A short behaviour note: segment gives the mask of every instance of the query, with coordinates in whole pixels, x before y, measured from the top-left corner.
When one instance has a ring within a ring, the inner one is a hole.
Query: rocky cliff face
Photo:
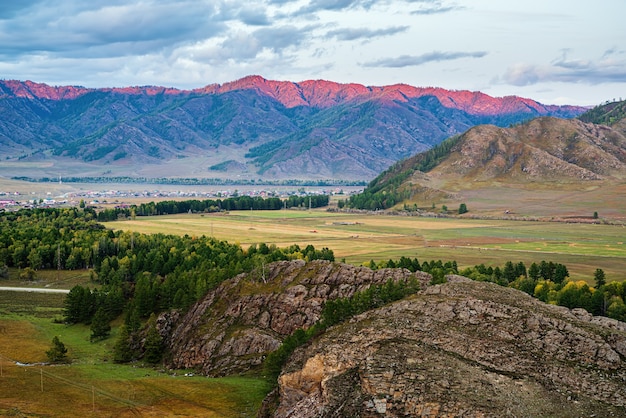
[[[261,416],[292,417],[389,417],[412,416],[435,417],[495,417],[506,416],[529,417],[594,417],[626,416],[626,324],[605,318],[594,317],[585,312],[543,304],[519,291],[453,276],[447,284],[428,287],[415,296],[364,314],[331,329],[309,345],[296,351],[280,377],[277,395],[278,409],[261,411]]]
[[[279,262],[266,266],[264,270],[238,276],[224,283],[191,308],[189,312],[182,318],[164,316],[159,319],[158,325],[171,354],[170,366],[177,368],[194,368],[213,376],[245,372],[261,364],[265,355],[279,347],[283,339],[299,328],[308,328],[317,321],[326,300],[351,296],[354,292],[364,290],[372,284],[382,284],[389,280],[406,280],[415,274],[403,269],[386,269],[375,271],[367,268],[323,261],[306,262],[300,261]],[[417,276],[422,286],[426,286],[431,276],[419,272]]]

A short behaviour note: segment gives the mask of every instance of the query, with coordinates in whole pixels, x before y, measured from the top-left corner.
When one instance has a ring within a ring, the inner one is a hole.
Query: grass
[[[225,378],[187,377],[183,375],[167,374],[144,368],[118,365],[80,366],[71,365],[53,366],[18,366],[3,359],[2,375],[1,379],[3,390],[0,399],[0,415],[65,417],[72,416],[158,416],[253,417],[269,388],[266,382],[258,379],[241,377]]]
[[[95,343],[89,341],[89,326],[79,324],[70,326],[53,322],[52,318],[62,317],[63,295],[25,292],[0,291],[0,384],[2,388],[0,399],[0,416],[98,417],[103,416],[160,416],[253,417],[270,388],[266,380],[252,377],[209,378],[184,376],[184,371],[169,372],[139,365],[119,365],[111,362],[111,352],[119,328],[114,325],[111,338]],[[68,365],[45,365],[47,358],[44,351],[49,350],[53,336],[58,336],[68,349],[68,354],[72,362]]]
[[[90,272],[87,270],[37,270],[36,275],[36,279],[32,281],[19,280],[19,270],[15,268],[9,268],[9,278],[5,280],[0,280],[0,286],[9,287],[25,287],[40,288],[63,289],[69,290],[76,285],[83,285],[96,286],[90,282]]]
[[[328,247],[333,250],[337,259],[356,264],[399,258],[405,256],[425,261],[433,259],[456,260],[461,268],[483,263],[494,266],[503,266],[506,261],[522,261],[528,265],[545,260],[566,264],[573,279],[591,282],[596,268],[603,268],[609,280],[626,280],[626,273],[623,268],[626,262],[626,234],[623,226],[595,224],[573,224],[561,222],[514,221],[506,220],[479,220],[455,218],[433,218],[333,213],[322,210],[305,211],[283,210],[278,211],[246,211],[215,215],[207,214],[187,214],[153,217],[138,217],[134,220],[111,222],[108,227],[146,233],[166,233],[211,236],[240,244],[245,248],[255,243],[263,242],[281,247],[296,243],[301,246],[312,244],[317,247]]]
[[[51,319],[62,314],[61,310],[65,296],[64,294],[51,294],[28,292],[0,291],[0,315],[3,317],[10,315],[27,315],[35,317]],[[0,282],[3,286],[5,282]]]

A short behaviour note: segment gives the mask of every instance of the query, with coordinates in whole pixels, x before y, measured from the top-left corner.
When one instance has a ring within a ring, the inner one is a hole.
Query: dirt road
[[[25,292],[48,293],[64,293],[66,294],[70,292],[70,290],[64,289],[38,288],[16,287],[4,287],[0,286],[0,291],[16,291]]]

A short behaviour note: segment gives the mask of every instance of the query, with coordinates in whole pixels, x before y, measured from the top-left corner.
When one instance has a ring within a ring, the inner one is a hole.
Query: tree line
[[[123,218],[132,218],[136,216],[149,216],[188,213],[211,213],[225,211],[248,210],[277,210],[297,207],[316,208],[328,206],[329,196],[325,195],[297,196],[293,195],[284,200],[277,197],[270,197],[266,198],[260,197],[243,196],[231,197],[223,199],[211,199],[199,200],[195,199],[182,201],[171,200],[143,203],[126,207],[109,208],[98,211],[96,219],[100,222],[114,221]]]
[[[538,263],[532,263],[527,270],[523,262],[514,263],[508,260],[503,267],[492,268],[481,265],[463,270],[459,274],[475,280],[494,282],[504,286],[508,286],[523,291],[544,302],[570,308],[582,308],[594,315],[605,316],[622,321],[626,321],[626,281],[620,282],[616,281],[607,283],[605,272],[601,269],[596,269],[593,278],[595,286],[590,286],[586,281],[574,281],[570,279],[567,266],[557,263],[542,261]]]
[[[493,282],[500,285],[518,289],[544,302],[570,308],[582,308],[594,315],[605,316],[622,321],[626,321],[626,281],[621,282],[615,281],[608,283],[604,271],[596,268],[593,279],[596,286],[590,286],[586,281],[571,281],[568,269],[564,264],[548,261],[534,262],[528,267],[522,262],[506,261],[503,266],[486,266],[482,264],[459,270],[456,261],[448,261],[444,263],[440,260],[420,263],[417,259],[410,259],[403,257],[397,261],[392,260],[382,261],[377,263],[372,260],[364,265],[373,269],[403,267],[413,271],[421,270],[432,275],[434,284],[444,282],[447,274],[458,274],[473,280]]]
[[[89,176],[81,177],[77,176],[55,177],[41,177],[35,178],[27,176],[14,176],[10,179],[32,182],[55,183],[61,181],[68,183],[86,183],[131,184],[156,184],[179,185],[207,185],[216,186],[220,185],[227,186],[265,185],[270,186],[310,186],[321,187],[344,186],[362,186],[366,185],[366,181],[359,181],[335,179],[322,179],[316,180],[294,179],[275,180],[267,179],[236,179],[210,178],[185,178],[161,177],[157,178],[145,177],[115,176]]]

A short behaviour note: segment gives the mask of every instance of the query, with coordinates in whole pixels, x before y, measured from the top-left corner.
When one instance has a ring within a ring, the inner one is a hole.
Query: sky
[[[380,86],[402,83],[418,87],[441,87],[446,89],[480,91],[495,97],[513,95],[531,98],[545,104],[595,105],[614,100],[626,99],[626,1],[622,0],[379,0],[64,0],[0,0],[0,79],[28,80],[57,86],[73,85],[97,88],[153,85],[189,89],[233,81],[248,75],[259,75],[267,79],[296,82],[322,79],[336,82]]]

